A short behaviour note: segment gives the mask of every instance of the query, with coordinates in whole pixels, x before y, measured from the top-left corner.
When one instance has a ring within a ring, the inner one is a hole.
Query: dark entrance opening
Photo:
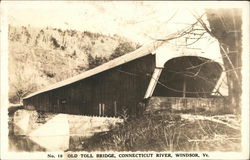
[[[215,87],[217,82],[220,77],[222,72],[222,68],[219,63],[213,61],[209,59],[204,58],[195,56],[183,56],[185,57],[180,57],[172,59],[166,62],[163,70],[160,77],[157,85],[153,94],[153,96],[176,97],[201,97],[205,98],[210,97],[212,92]]]

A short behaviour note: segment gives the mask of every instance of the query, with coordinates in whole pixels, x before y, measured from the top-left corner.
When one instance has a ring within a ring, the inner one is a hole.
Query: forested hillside
[[[45,28],[34,28],[29,26],[21,27],[9,26],[9,94],[9,99],[11,103],[17,103],[25,96],[43,87],[65,79],[81,73],[87,70],[95,67],[114,58],[134,50],[138,47],[138,44],[134,43],[116,35],[112,36],[104,35],[97,33],[92,33],[88,31],[64,30],[49,27]]]

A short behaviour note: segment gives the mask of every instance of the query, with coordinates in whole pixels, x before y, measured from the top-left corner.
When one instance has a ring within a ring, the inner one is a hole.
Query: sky
[[[96,1],[91,2],[83,1],[76,1],[72,2],[60,1],[61,2],[49,1],[41,2],[21,1],[23,2],[7,3],[6,12],[8,16],[9,25],[22,25],[26,26],[29,25],[35,27],[47,27],[47,26],[64,29],[76,29],[82,31],[87,30],[93,32],[97,32],[109,35],[117,34],[139,43],[145,43],[153,38],[160,38],[183,28],[189,24],[194,22],[196,20],[191,13],[194,9],[191,10],[185,7],[171,4],[167,2],[160,1],[156,2],[144,1],[145,2],[133,1],[108,1],[104,2]],[[194,10],[200,14],[204,13],[204,9],[196,9]]]

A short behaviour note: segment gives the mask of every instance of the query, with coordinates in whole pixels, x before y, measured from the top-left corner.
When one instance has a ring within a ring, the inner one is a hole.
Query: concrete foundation
[[[192,98],[172,97],[151,97],[149,100],[149,101],[146,108],[146,113],[149,112],[159,111],[163,110],[167,110],[171,111],[175,110],[179,111],[190,110],[195,112],[196,111],[202,111],[217,112],[217,111],[225,109],[224,100],[224,98],[199,98]]]

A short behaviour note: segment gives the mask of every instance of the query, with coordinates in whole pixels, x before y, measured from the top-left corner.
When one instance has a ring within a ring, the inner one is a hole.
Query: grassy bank
[[[114,128],[108,132],[98,134],[90,139],[84,141],[80,150],[91,151],[110,151],[108,150],[117,151],[241,151],[241,139],[240,130],[234,129],[222,124],[207,120],[189,120],[181,118],[180,114],[174,113],[170,114],[166,113],[164,114],[157,114],[145,115],[139,118],[130,119],[126,122]]]

